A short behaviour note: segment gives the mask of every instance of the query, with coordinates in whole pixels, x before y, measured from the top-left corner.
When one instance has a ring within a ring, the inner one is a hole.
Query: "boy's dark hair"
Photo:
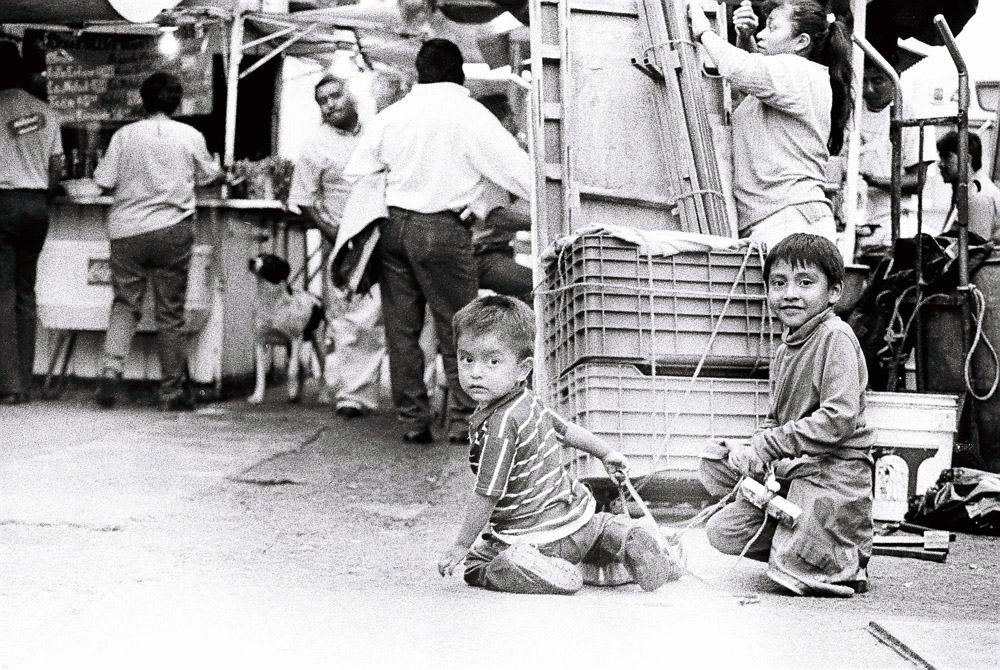
[[[775,263],[781,260],[787,261],[792,267],[815,266],[822,270],[830,285],[843,285],[845,273],[843,258],[834,243],[822,236],[806,233],[796,233],[785,238],[768,252],[763,268],[763,274],[765,285],[769,280],[771,269]]]
[[[464,59],[460,50],[454,43],[446,39],[434,38],[423,43],[417,55],[415,63],[418,76],[418,83],[422,84],[448,82],[464,85],[465,77],[463,68]]]
[[[150,114],[161,112],[170,115],[174,113],[179,105],[183,94],[183,88],[180,81],[175,75],[164,72],[156,72],[148,77],[141,86],[140,93],[144,108]]]
[[[533,356],[535,333],[535,319],[533,311],[522,301],[504,295],[490,295],[477,298],[456,313],[453,320],[453,327],[456,343],[463,334],[473,337],[479,337],[493,333],[522,359]]]
[[[980,137],[975,133],[970,131],[968,134],[968,147],[970,163],[973,170],[978,172],[982,167],[982,143]],[[936,143],[937,151],[942,157],[947,154],[958,154],[958,134],[956,130],[951,130],[941,137]]]

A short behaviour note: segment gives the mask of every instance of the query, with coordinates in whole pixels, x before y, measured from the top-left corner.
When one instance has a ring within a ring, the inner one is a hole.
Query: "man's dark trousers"
[[[449,435],[458,435],[465,430],[475,403],[460,387],[452,325],[453,315],[476,297],[478,289],[477,273],[472,256],[470,232],[456,214],[449,212],[426,214],[390,207],[388,220],[382,229],[379,247],[382,269],[382,303],[390,365],[392,397],[400,420],[408,430],[419,430],[430,427],[432,415],[424,377],[424,356],[419,344],[426,308],[430,307],[448,384]]]

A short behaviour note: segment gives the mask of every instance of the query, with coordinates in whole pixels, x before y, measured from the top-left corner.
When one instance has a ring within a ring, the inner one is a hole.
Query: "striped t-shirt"
[[[595,504],[588,488],[568,476],[560,454],[565,421],[546,408],[538,397],[526,387],[520,387],[507,395],[477,410],[471,420],[470,466],[477,479],[475,491],[486,496],[500,496],[490,520],[491,531],[506,541],[549,542],[568,536],[586,523],[592,515]]]

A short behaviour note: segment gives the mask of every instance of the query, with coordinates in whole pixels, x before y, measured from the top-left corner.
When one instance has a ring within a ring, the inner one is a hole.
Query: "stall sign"
[[[185,90],[178,116],[209,115],[212,111],[213,90],[211,53],[206,50],[202,40],[180,40],[181,50],[176,56],[169,57],[159,53],[156,36],[50,32],[45,35],[47,90],[50,104],[61,113],[65,121],[131,121],[143,117],[143,110],[139,90],[143,81],[154,72],[165,71],[176,74]]]

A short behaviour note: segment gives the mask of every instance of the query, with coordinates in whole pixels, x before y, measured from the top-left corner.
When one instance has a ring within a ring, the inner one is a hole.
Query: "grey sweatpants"
[[[597,511],[583,527],[567,537],[547,544],[538,545],[538,550],[542,555],[561,559],[573,564],[588,563],[605,566],[623,557],[625,538],[636,522],[626,516]],[[489,566],[509,544],[486,532],[473,545],[465,561],[464,579],[468,584],[502,591],[490,577]],[[511,575],[503,575],[497,581],[508,583],[512,581]]]
[[[748,558],[763,561],[806,582],[835,584],[854,580],[859,570],[867,565],[872,549],[872,465],[866,460],[849,460],[828,456],[820,458],[806,457],[779,460],[775,464],[776,475],[783,485],[781,494],[803,510],[794,527],[780,525],[751,503],[741,493],[708,521],[707,534],[710,544],[722,553],[739,555],[763,524],[764,529],[745,554]],[[724,460],[702,459],[700,475],[702,482],[710,494],[719,498],[731,492],[741,475]]]

